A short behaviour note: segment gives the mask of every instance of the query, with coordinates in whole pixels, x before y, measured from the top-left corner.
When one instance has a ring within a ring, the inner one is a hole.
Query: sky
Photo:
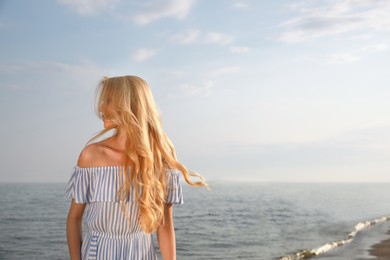
[[[95,88],[102,76],[138,75],[149,83],[161,113],[164,129],[174,144],[178,157],[190,170],[199,172],[208,180],[283,182],[390,182],[390,26],[390,0],[276,0],[270,1],[248,0],[42,0],[38,2],[25,0],[0,0],[0,182],[67,182],[80,152],[91,137],[103,127],[93,109]]]

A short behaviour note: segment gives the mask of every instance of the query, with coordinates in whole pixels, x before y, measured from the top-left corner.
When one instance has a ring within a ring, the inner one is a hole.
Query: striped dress
[[[125,203],[126,205],[125,210],[127,217],[123,214],[123,206],[119,201],[116,194],[121,184],[120,179],[120,166],[107,166],[83,168],[75,166],[66,190],[66,196],[73,199],[77,203],[86,204],[84,215],[84,220],[87,226],[87,231],[82,241],[81,251],[82,259],[113,260],[127,259],[130,260],[153,260],[157,259],[156,251],[152,241],[151,235],[144,233],[141,227],[138,223],[138,215],[139,211],[135,197],[134,188],[130,193]],[[167,196],[166,200],[168,204],[183,204],[182,188],[179,182],[179,172],[174,170],[169,170],[166,172]]]

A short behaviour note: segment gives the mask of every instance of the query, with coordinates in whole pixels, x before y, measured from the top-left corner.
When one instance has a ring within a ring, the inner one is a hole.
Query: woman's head
[[[121,76],[119,77],[105,78],[101,81],[97,90],[97,104],[96,102],[99,117],[104,121],[106,129],[117,128],[119,131],[127,128],[141,127],[139,128],[147,127],[147,124],[155,121],[159,121],[158,111],[149,87],[146,81],[139,77],[135,76]]]

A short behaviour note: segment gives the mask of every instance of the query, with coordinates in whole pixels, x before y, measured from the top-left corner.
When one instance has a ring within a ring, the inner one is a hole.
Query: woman
[[[91,140],[92,141],[114,128],[115,132],[111,137],[87,145],[80,155],[67,188],[66,195],[72,199],[67,219],[67,238],[71,259],[158,259],[150,235],[156,231],[161,254],[164,260],[176,259],[175,235],[172,214],[172,204],[183,204],[182,189],[178,179],[180,171],[188,184],[195,186],[208,186],[200,175],[189,172],[176,158],[174,147],[162,128],[158,111],[148,84],[142,79],[136,76],[103,78],[97,89],[97,105],[99,117],[104,121],[104,129]],[[85,236],[82,240],[82,219],[85,211],[85,222],[88,228]],[[192,182],[189,175],[199,176],[200,181]]]

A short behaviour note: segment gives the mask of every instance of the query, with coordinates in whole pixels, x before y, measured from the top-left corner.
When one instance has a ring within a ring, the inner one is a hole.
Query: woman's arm
[[[85,206],[85,204],[75,203],[73,199],[72,201],[67,218],[67,229],[66,227],[67,234],[68,246],[71,260],[81,260],[81,252],[82,230],[82,218]]]
[[[160,225],[157,231],[157,237],[159,245],[163,260],[176,260],[176,246],[174,226],[173,222],[172,205],[168,204],[165,207],[164,211],[165,219],[165,223]]]

